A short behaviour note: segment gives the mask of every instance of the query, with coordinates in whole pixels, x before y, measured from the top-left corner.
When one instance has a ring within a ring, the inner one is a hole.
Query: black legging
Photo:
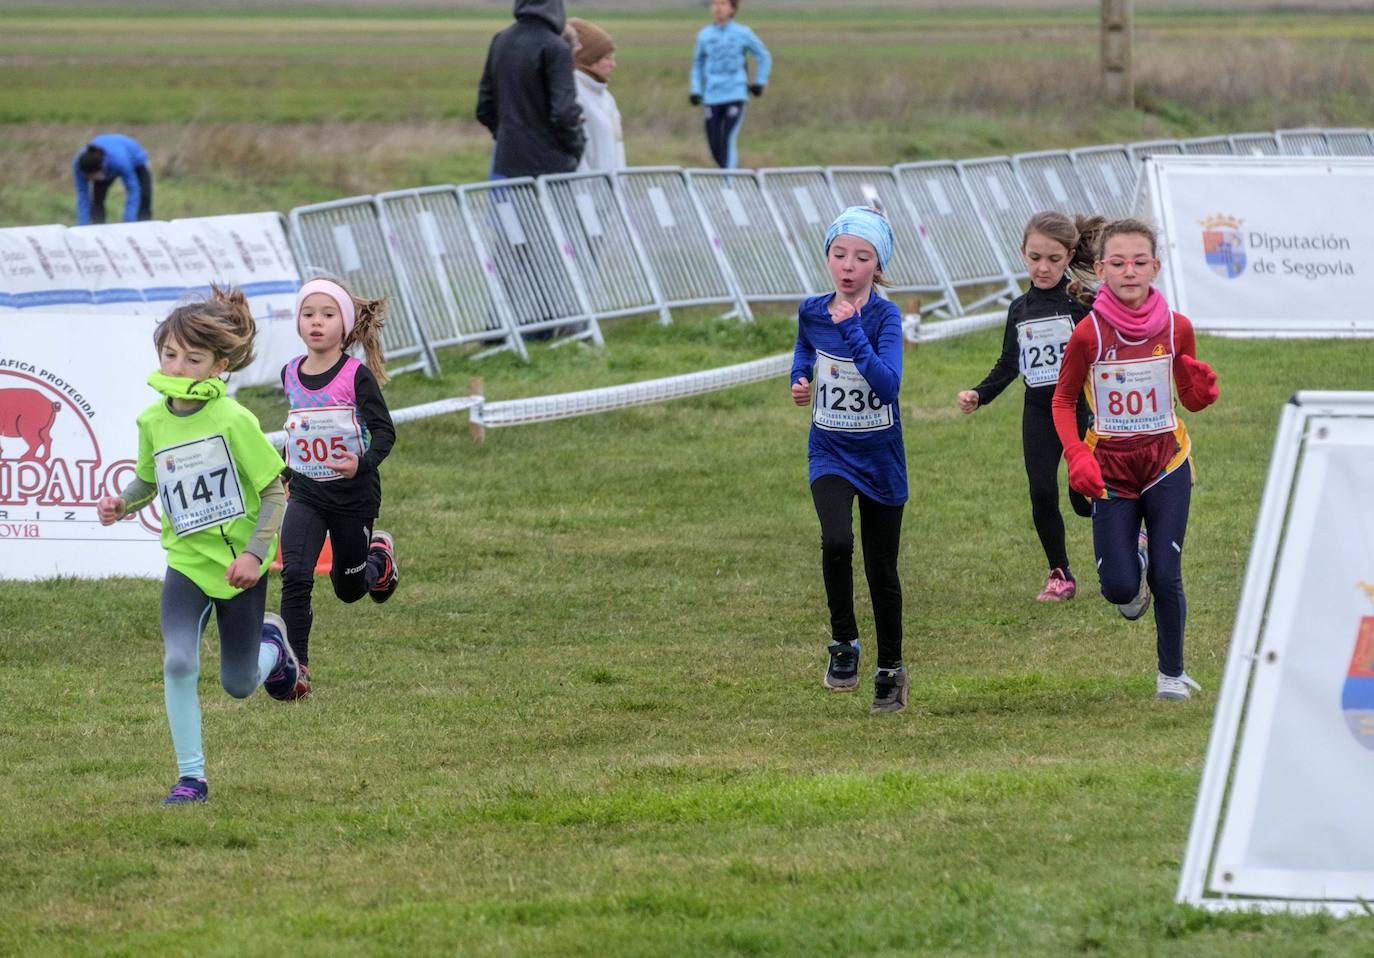
[[[333,557],[331,579],[335,595],[347,604],[362,598],[376,582],[385,566],[385,559],[370,550],[373,519],[327,514],[300,499],[288,502],[280,534],[283,564],[281,588],[281,614],[287,628],[289,642],[301,663],[309,665],[309,641],[313,618],[311,600],[314,584],[314,569],[328,531]]]
[[[1069,565],[1065,540],[1065,526],[1060,512],[1058,476],[1063,450],[1054,426],[1049,404],[1032,400],[1028,397],[1023,410],[1022,434],[1023,450],[1034,524],[1050,569],[1062,569],[1068,575]],[[1089,517],[1092,513],[1091,504],[1079,493],[1069,490],[1069,500],[1074,511],[1078,516]],[[1081,402],[1078,409],[1078,430],[1080,439],[1088,426],[1088,410]]]
[[[853,501],[858,497],[862,547],[875,624],[878,668],[895,668],[902,664],[902,595],[897,569],[903,505],[884,505],[862,494],[846,479],[836,476],[821,476],[812,485],[813,499],[821,528],[822,570],[831,618],[832,642],[850,641],[858,638],[853,599],[852,557],[854,541],[852,525]]]

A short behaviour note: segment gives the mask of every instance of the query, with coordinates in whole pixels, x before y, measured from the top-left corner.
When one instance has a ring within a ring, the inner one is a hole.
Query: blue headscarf
[[[885,269],[893,251],[894,241],[893,231],[886,217],[878,211],[869,207],[853,206],[846,209],[836,218],[827,231],[825,239],[825,251],[827,255],[834,240],[841,235],[853,235],[870,243],[877,254],[879,269]]]

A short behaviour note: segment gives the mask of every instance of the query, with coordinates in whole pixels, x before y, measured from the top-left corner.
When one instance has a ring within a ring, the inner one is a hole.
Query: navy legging
[[[1138,592],[1140,571],[1136,545],[1142,521],[1149,537],[1148,552],[1149,564],[1147,580],[1153,597],[1157,637],[1158,670],[1168,676],[1179,676],[1183,671],[1183,649],[1186,608],[1181,563],[1192,485],[1191,462],[1187,462],[1148,489],[1139,499],[1098,499],[1093,502],[1093,539],[1102,594],[1112,604],[1128,603]]]

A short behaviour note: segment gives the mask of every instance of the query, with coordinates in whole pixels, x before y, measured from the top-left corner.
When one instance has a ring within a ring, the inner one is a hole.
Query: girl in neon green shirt
[[[262,684],[273,697],[286,698],[295,687],[298,667],[279,616],[265,612],[266,570],[273,556],[286,498],[280,476],[285,464],[263,434],[254,415],[227,396],[222,374],[250,364],[255,325],[242,292],[213,288],[209,300],[177,308],[154,331],[161,367],[147,381],[162,396],[138,417],[139,447],[134,479],[116,496],[106,496],[97,503],[101,522],[107,526],[157,500],[168,563],[161,602],[165,700],[180,775],[164,804],[199,803],[208,799],[197,688],[200,639],[213,607],[219,628],[221,683],[232,696],[244,699]]]

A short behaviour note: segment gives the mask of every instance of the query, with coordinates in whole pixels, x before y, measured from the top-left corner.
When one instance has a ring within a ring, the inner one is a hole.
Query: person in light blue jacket
[[[143,221],[152,219],[152,180],[146,150],[133,138],[121,134],[107,133],[93,138],[82,151],[73,158],[72,166],[76,197],[77,225],[100,224],[105,223],[105,200],[109,187],[116,178],[122,181],[127,194],[123,214],[123,222]]]
[[[770,74],[772,55],[750,28],[734,22],[739,0],[711,0],[713,22],[698,33],[691,74],[689,99],[693,106],[705,104],[705,131],[712,157],[720,168],[731,169],[737,166],[737,134],[745,113],[746,95],[762,96]],[[749,84],[746,54],[755,59],[755,81]]]

